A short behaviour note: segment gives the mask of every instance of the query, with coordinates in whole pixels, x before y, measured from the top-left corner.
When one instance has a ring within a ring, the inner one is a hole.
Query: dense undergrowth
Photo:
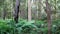
[[[20,19],[18,23],[15,23],[14,20],[10,19],[6,19],[8,20],[0,20],[0,34],[40,34],[38,33],[43,34],[47,34],[48,33],[48,29],[47,25],[48,25],[46,22],[41,20],[39,22],[38,20],[36,21],[33,20],[28,22],[27,20],[21,19]],[[60,20],[54,20],[53,22],[52,20],[51,30],[51,34],[60,34]]]

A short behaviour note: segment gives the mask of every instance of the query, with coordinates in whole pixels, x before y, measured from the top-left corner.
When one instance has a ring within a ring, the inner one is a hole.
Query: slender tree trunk
[[[48,0],[46,0],[46,7],[47,17],[48,29],[48,34],[51,34],[51,9],[49,5]]]
[[[57,8],[56,10],[56,4],[57,4],[56,0],[55,1],[55,10],[54,19],[58,19],[56,17]]]
[[[31,4],[30,0],[28,0],[28,21],[31,21]]]
[[[4,7],[3,14],[3,19],[5,20],[6,15],[6,11]]]
[[[3,9],[2,16],[5,21],[6,13],[6,6],[4,2],[3,4]]]
[[[18,23],[18,19],[19,15],[18,16],[19,12],[19,8],[20,4],[19,0],[16,0],[15,10],[14,17],[15,22]]]
[[[42,19],[41,18],[41,13],[42,7],[41,3],[42,5],[42,0],[39,0],[38,8],[39,6],[38,13],[38,20]]]

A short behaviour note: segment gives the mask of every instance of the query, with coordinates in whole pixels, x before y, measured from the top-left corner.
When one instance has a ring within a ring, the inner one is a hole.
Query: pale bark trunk
[[[31,21],[31,4],[30,0],[28,0],[28,21]]]
[[[39,6],[38,15],[38,20],[42,19],[41,18],[41,15],[42,7],[41,3],[42,5],[42,0],[39,0],[39,3],[38,8]]]

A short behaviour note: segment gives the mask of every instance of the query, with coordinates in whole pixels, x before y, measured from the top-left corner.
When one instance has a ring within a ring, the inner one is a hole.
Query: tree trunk
[[[3,14],[3,19],[5,20],[6,15],[6,11],[4,7]]]
[[[31,21],[31,4],[30,0],[28,0],[28,21]]]
[[[19,8],[20,4],[19,0],[16,0],[15,10],[14,17],[15,22],[18,23],[18,19],[19,15],[18,16],[19,12]]]
[[[48,34],[51,34],[51,9],[49,5],[48,0],[46,0],[46,7],[47,17],[48,29]]]
[[[6,6],[4,2],[3,4],[3,9],[2,16],[5,21],[6,13]]]
[[[41,15],[42,7],[41,3],[42,5],[42,0],[37,1],[39,2],[38,7],[39,7],[38,10],[38,20],[42,19],[41,18]]]

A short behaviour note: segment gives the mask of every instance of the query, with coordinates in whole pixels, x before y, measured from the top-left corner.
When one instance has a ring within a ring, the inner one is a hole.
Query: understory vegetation
[[[48,32],[48,25],[45,21],[39,20],[41,21],[36,20],[35,22],[35,20],[29,21],[23,19],[19,19],[17,24],[16,25],[13,19],[7,19],[5,20],[0,20],[0,34],[11,34],[15,33],[18,34],[16,33],[21,34],[39,34],[39,33],[43,34],[47,34]],[[51,34],[60,34],[60,20],[54,20],[53,22],[52,20],[51,30]]]

